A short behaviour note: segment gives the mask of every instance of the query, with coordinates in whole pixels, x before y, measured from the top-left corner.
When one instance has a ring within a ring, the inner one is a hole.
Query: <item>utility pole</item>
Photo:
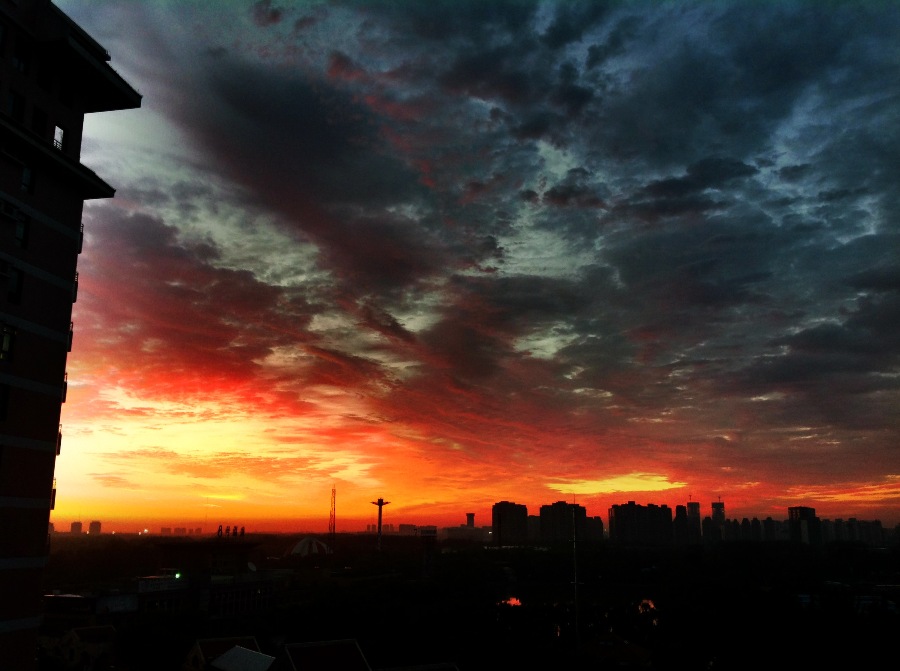
[[[377,538],[377,548],[380,553],[381,550],[382,526],[382,512],[383,506],[388,505],[390,502],[382,500],[384,498],[380,498],[376,501],[370,503],[378,506]]]

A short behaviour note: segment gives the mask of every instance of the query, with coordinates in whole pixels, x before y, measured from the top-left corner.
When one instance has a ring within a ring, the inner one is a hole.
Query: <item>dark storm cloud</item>
[[[625,53],[629,42],[636,34],[636,30],[640,25],[641,21],[636,15],[616,20],[609,29],[605,39],[590,45],[585,63],[587,70],[604,64],[608,59]]]
[[[209,96],[199,105],[186,110],[192,128],[222,162],[222,168],[248,182],[260,192],[274,197],[276,205],[288,199],[300,202],[301,207],[312,202],[343,205],[389,203],[406,194],[414,180],[406,168],[393,157],[386,155],[377,131],[377,120],[350,95],[321,82],[307,81],[282,70],[255,67],[225,59],[210,64],[206,82]]]
[[[612,7],[611,3],[603,2],[591,2],[587,3],[561,3],[555,7],[555,13],[552,22],[542,36],[542,41],[552,49],[557,49],[572,42],[580,41],[593,26],[607,15]]]
[[[584,168],[540,192],[524,189],[523,197],[562,208],[597,208],[605,225],[625,232],[630,222],[673,222],[675,229],[606,241],[604,255],[630,287],[668,309],[726,310],[771,298],[772,284],[760,289],[795,243],[765,220],[776,213],[737,214],[741,200],[760,196],[758,157],[775,153],[770,141],[775,126],[788,121],[803,93],[826,85],[852,86],[842,73],[857,64],[884,61],[873,48],[862,48],[879,15],[786,3],[761,12],[742,5],[698,6],[659,12],[625,4],[552,5],[544,8],[545,23],[538,25],[538,6],[530,3],[461,3],[416,4],[370,3],[361,8],[370,22],[385,21],[387,42],[410,49],[404,77],[427,94],[450,99],[453,106],[468,98],[502,103],[509,146],[551,136],[562,147],[584,145],[586,160],[603,163],[619,155],[635,159],[611,184],[599,183]],[[427,121],[406,128],[361,103],[351,84],[358,82],[373,95],[383,95],[361,54],[333,53],[330,68],[347,87],[296,72],[253,66],[234,58],[220,59],[198,72],[210,96],[182,117],[226,170],[287,214],[293,225],[323,245],[323,262],[362,294],[415,283],[438,270],[461,268],[462,239],[438,225],[436,207],[462,221],[465,229],[490,231],[496,209],[480,207],[503,196],[504,190],[488,192],[469,180],[469,209],[450,208],[425,189],[409,158],[399,155],[379,134],[386,125],[405,131],[408,142],[427,137]],[[654,42],[668,53],[649,70],[637,68],[625,87],[600,69]],[[795,182],[827,184],[828,164],[783,167],[779,173]],[[708,33],[667,42],[673,22],[706,21]],[[868,74],[872,81],[851,83],[862,94],[875,89],[889,71],[884,62]],[[384,209],[402,203],[416,203],[424,217],[406,219]],[[579,60],[562,52],[576,45],[588,55],[593,75],[578,70]],[[422,40],[444,65],[423,70]],[[626,182],[638,166],[655,169],[657,178]],[[543,226],[572,228],[580,220],[552,219],[541,214]],[[566,113],[591,114],[595,122],[568,122]],[[442,179],[455,177],[453,162],[435,168]],[[599,229],[581,221],[576,229],[590,236]],[[847,208],[867,194],[847,192]],[[482,292],[483,299],[492,305],[498,293]],[[526,178],[531,167],[519,163],[520,174]]]
[[[844,87],[856,89],[854,95],[882,90],[895,66],[887,66],[878,49],[871,46],[870,38],[884,32],[882,11],[857,11],[847,4],[836,8],[815,3],[801,2],[773,5],[763,11],[749,3],[684,5],[683,13],[703,23],[703,31],[685,33],[683,40],[672,40],[671,50],[650,69],[640,70],[622,86],[615,85],[608,92],[595,133],[596,140],[620,156],[666,165],[729,146],[740,156],[765,150],[777,124],[787,119],[803,96],[813,92],[839,96]],[[680,16],[654,11],[642,13],[638,26],[631,22],[632,52],[653,41],[664,43],[675,27],[664,20]],[[847,77],[848,72],[857,72],[860,78]],[[896,10],[886,11],[896,21]]]
[[[215,159],[218,169],[251,190],[266,207],[279,209],[288,225],[322,246],[324,263],[362,293],[404,285],[432,274],[442,262],[442,244],[416,222],[385,211],[387,207],[419,199],[424,191],[410,167],[389,152],[386,142],[379,134],[379,120],[352,95],[330,85],[326,80],[309,81],[285,71],[259,68],[225,59],[211,64],[205,76],[209,94],[202,105],[184,110],[185,121]]]
[[[193,372],[216,378],[225,375],[248,379],[253,375],[254,362],[263,359],[280,345],[297,343],[315,310],[302,296],[258,281],[250,272],[214,267],[220,253],[212,243],[189,243],[179,240],[177,229],[147,215],[118,216],[117,212],[98,205],[90,210],[92,235],[88,243],[96,249],[82,260],[90,290],[85,293],[86,309],[95,317],[80,328],[94,329],[96,341],[115,342],[118,349],[128,348],[146,371]],[[126,286],[117,281],[123,275],[132,278]]]
[[[590,175],[584,168],[570,169],[565,178],[547,189],[543,196],[543,201],[547,204],[563,207],[573,206],[577,207],[598,208],[605,207],[605,203],[601,195],[606,190],[603,184],[596,184]]]
[[[282,19],[284,14],[283,10],[274,5],[270,0],[260,0],[252,6],[253,18],[257,25],[263,27],[273,25],[279,23]]]
[[[323,261],[353,294],[364,295],[373,292],[387,292],[410,285],[419,279],[433,275],[443,267],[441,262],[444,251],[439,240],[410,221],[388,214],[373,216],[349,214],[341,218],[328,220],[316,239],[323,245]]]
[[[364,5],[373,10],[373,14],[385,18],[390,22],[398,40],[408,39],[417,42],[424,39],[428,42],[473,44],[502,37],[509,38],[519,35],[528,30],[536,8],[535,4],[516,0],[497,0],[493,2],[482,2],[478,0],[436,0],[427,4],[410,0],[383,0]]]

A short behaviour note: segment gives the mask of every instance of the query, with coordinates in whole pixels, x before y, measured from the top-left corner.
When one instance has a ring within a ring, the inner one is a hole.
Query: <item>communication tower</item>
[[[385,501],[382,497],[370,503],[378,506],[377,538],[377,547],[379,552],[381,549],[382,527],[382,510],[384,505],[387,505],[391,502]]]

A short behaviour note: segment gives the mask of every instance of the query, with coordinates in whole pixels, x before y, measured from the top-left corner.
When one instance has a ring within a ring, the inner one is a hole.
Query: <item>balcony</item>
[[[65,131],[60,126],[56,126],[54,130],[54,135],[53,144],[54,148],[62,152],[64,148],[65,138]]]

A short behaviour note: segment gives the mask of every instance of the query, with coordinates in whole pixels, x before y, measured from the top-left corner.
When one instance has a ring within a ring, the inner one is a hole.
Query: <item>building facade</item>
[[[48,0],[0,1],[0,529],[0,658],[7,667],[27,671],[36,667],[35,651],[42,610],[42,572],[48,553],[50,511],[55,503],[54,465],[62,444],[61,409],[67,393],[66,364],[74,333],[71,317],[78,286],[77,263],[83,240],[81,217],[84,200],[113,197],[115,189],[79,162],[84,114],[140,107],[141,96],[109,66],[109,53]]]
[[[818,546],[822,544],[822,536],[820,519],[816,515],[814,508],[803,506],[797,506],[795,507],[788,507],[788,521],[790,537],[791,541],[804,544]]]
[[[518,504],[508,501],[499,501],[492,506],[492,543],[497,546],[521,545],[528,542],[528,518],[527,507],[523,504]]]
[[[633,500],[623,504],[613,505],[609,510],[609,541],[619,544],[668,547],[674,544],[674,531],[672,510],[666,505],[649,504],[645,506],[636,504]]]
[[[583,532],[586,518],[586,509],[582,506],[564,501],[558,501],[552,504],[548,504],[540,506],[540,537],[542,542],[557,543],[566,542],[571,543],[576,537],[576,530]]]

